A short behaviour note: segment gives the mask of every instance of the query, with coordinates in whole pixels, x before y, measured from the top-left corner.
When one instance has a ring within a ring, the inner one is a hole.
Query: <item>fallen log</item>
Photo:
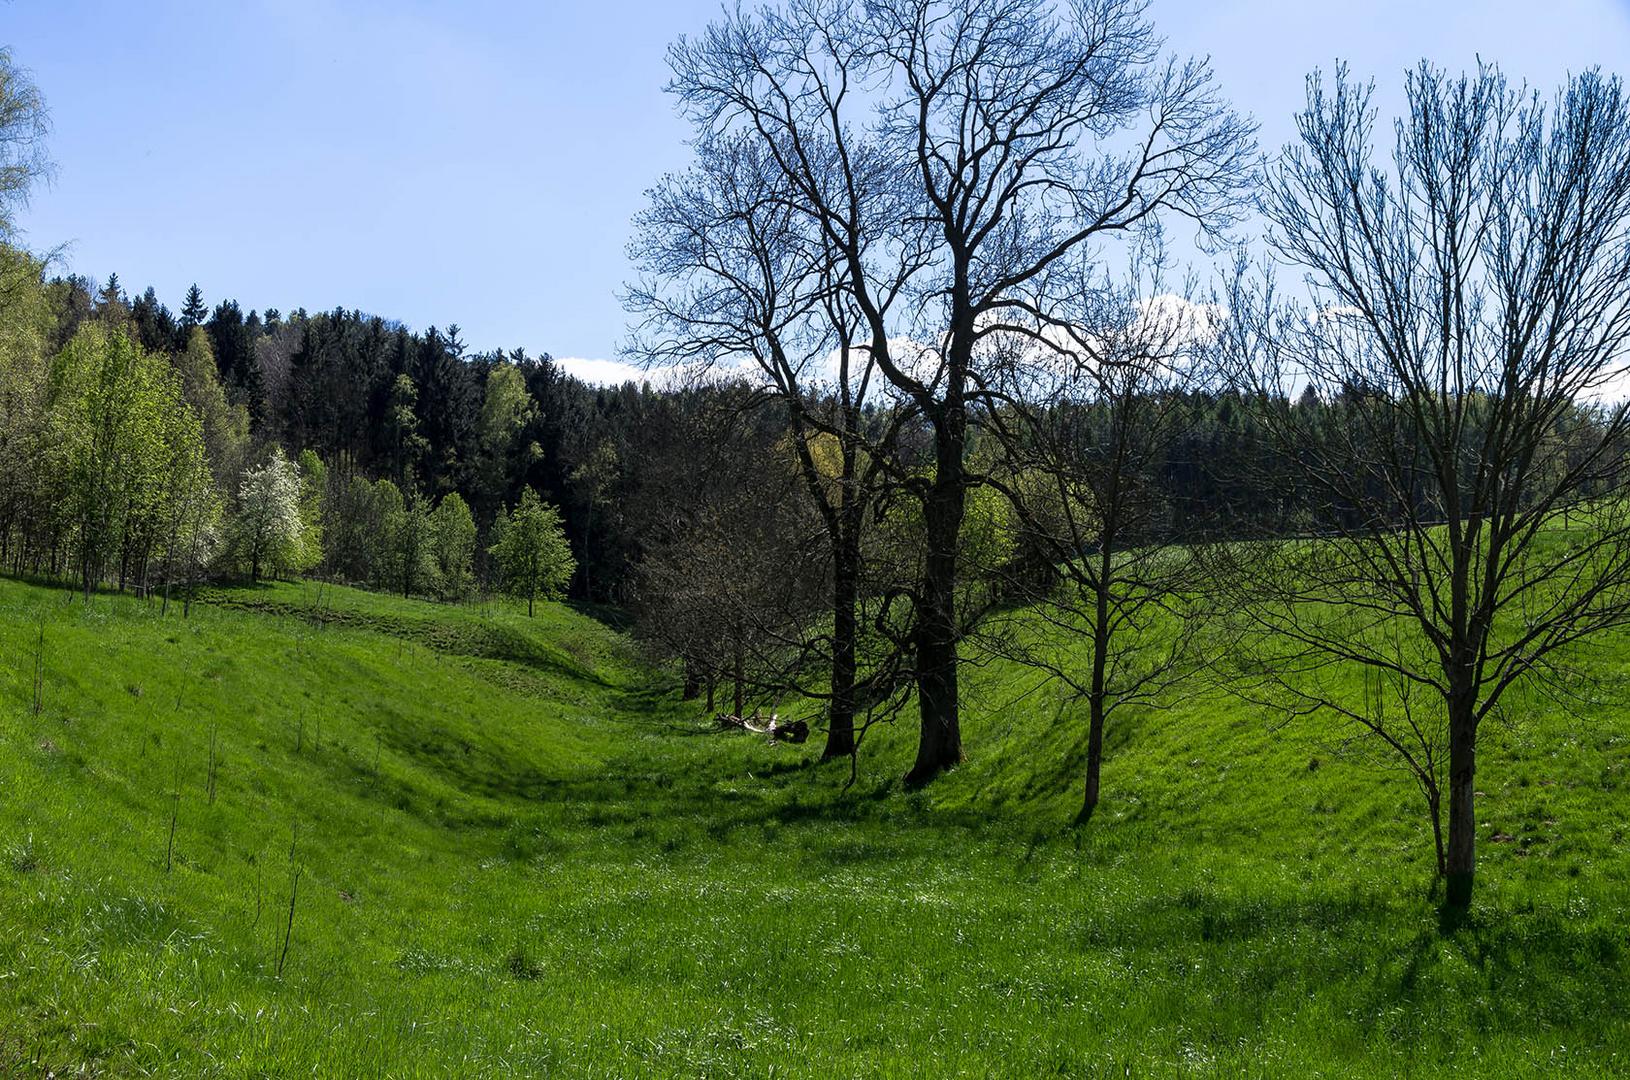
[[[768,735],[771,739],[798,744],[805,742],[809,734],[809,727],[806,721],[801,719],[786,723],[780,722],[778,715],[774,714],[767,718],[759,714],[743,717],[732,714],[720,714],[715,718],[720,727],[737,728],[758,734]]]

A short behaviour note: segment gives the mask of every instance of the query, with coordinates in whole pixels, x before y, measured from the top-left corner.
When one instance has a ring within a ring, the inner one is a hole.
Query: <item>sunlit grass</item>
[[[219,593],[185,620],[128,597],[69,604],[61,591],[0,581],[0,1072],[113,1075],[560,1076],[1597,1075],[1630,1066],[1630,856],[1625,847],[1630,724],[1607,692],[1596,705],[1528,699],[1484,739],[1480,892],[1469,924],[1446,934],[1430,897],[1430,838],[1414,787],[1324,727],[1285,728],[1199,681],[1158,710],[1124,713],[1111,728],[1103,807],[1087,829],[1073,830],[1084,730],[1078,707],[1028,672],[997,662],[968,670],[967,764],[922,793],[900,790],[914,735],[907,720],[868,736],[856,786],[842,794],[846,765],[813,766],[818,750],[718,732],[656,685],[615,632],[565,608],[452,608],[306,584]],[[44,619],[43,711],[33,714],[34,651]],[[301,871],[285,971],[278,977],[295,866]],[[1593,668],[1611,686],[1627,654],[1604,650]],[[212,725],[219,757],[216,801],[205,795]],[[176,818],[172,868],[164,870],[172,810]]]

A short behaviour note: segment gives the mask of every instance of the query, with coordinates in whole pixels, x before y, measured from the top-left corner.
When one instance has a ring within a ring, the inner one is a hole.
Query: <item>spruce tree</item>
[[[188,331],[193,327],[203,323],[208,313],[200,288],[197,284],[193,283],[186,294],[181,311],[181,323],[184,331]]]

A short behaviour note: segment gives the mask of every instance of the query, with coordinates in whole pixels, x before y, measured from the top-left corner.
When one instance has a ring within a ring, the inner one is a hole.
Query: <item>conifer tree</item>
[[[183,331],[189,331],[193,328],[203,324],[208,314],[201,290],[195,282],[190,287],[186,294],[181,311],[181,324]]]

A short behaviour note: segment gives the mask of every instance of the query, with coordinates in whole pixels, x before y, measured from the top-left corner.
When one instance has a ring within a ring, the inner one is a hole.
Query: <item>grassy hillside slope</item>
[[[1112,730],[1104,807],[1086,830],[1065,827],[1077,801],[1081,718],[1035,676],[997,663],[969,670],[968,764],[923,793],[898,790],[913,738],[907,724],[870,735],[856,786],[841,793],[846,767],[810,764],[818,750],[714,732],[639,665],[615,632],[571,610],[458,609],[306,584],[220,592],[185,620],[128,597],[69,604],[61,591],[0,581],[0,1074],[235,1076],[887,1076],[1594,1075],[1630,1069],[1630,720],[1609,693],[1595,710],[1535,700],[1485,742],[1481,892],[1471,923],[1445,935],[1427,895],[1430,842],[1412,785],[1311,724],[1275,732],[1267,717],[1200,686]],[[32,711],[35,647],[44,623],[43,710]],[[1615,684],[1630,652],[1599,657],[1602,679]]]

